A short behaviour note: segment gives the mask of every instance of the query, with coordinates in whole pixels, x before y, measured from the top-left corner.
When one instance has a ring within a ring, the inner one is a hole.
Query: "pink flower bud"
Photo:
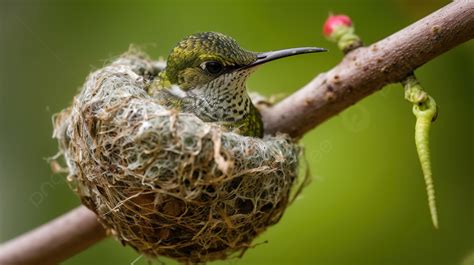
[[[344,15],[330,15],[325,22],[323,28],[323,35],[329,38],[337,26],[345,26],[349,27],[352,26],[352,22],[350,18],[348,16]]]

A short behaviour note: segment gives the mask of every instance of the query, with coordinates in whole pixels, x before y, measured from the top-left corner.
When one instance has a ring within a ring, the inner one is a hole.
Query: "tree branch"
[[[304,87],[274,106],[263,111],[263,117],[267,133],[284,132],[289,134],[293,137],[299,137],[321,123],[386,85],[390,83],[398,83],[410,73],[433,58],[474,37],[474,0],[461,0],[450,4],[404,29],[368,47],[362,47],[355,50],[346,55],[341,63],[326,73],[320,74]]]
[[[274,106],[263,109],[262,113],[267,133],[284,132],[294,137],[299,137],[324,121],[377,90],[390,83],[400,82],[406,75],[433,58],[474,37],[474,0],[460,0],[452,3],[406,28],[368,47],[359,48],[346,55],[342,62],[327,73],[322,73],[301,89]],[[31,264],[55,264],[68,258],[105,238],[105,233],[94,214],[82,205],[68,213],[36,229],[0,246],[0,264],[8,265]]]
[[[95,214],[84,206],[80,206],[61,216],[0,246],[0,265],[30,265],[57,264],[78,253],[86,249],[92,245],[105,238],[105,230],[98,222]]]

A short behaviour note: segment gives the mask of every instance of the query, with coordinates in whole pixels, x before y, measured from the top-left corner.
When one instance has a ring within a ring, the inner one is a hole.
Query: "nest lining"
[[[267,136],[263,139],[241,136],[209,123],[205,123],[193,115],[164,109],[153,97],[147,94],[146,88],[150,81],[165,65],[161,62],[153,62],[142,54],[127,53],[107,66],[92,73],[70,107],[55,116],[54,121],[55,129],[54,136],[59,142],[59,147],[68,167],[68,181],[83,203],[97,214],[100,222],[123,243],[151,257],[167,256],[185,263],[204,263],[211,260],[224,259],[238,251],[242,252],[252,245],[252,240],[269,226],[277,223],[291,200],[304,182],[297,180],[300,148],[284,136]]]

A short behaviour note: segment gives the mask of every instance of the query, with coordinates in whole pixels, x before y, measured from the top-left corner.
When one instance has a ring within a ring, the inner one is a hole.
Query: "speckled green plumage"
[[[235,122],[230,122],[226,123],[226,122],[221,123],[221,125],[239,134],[248,136],[259,137],[263,137],[263,129],[264,129],[262,120],[260,112],[251,104],[251,111],[248,113],[241,119]]]
[[[178,43],[168,56],[166,68],[152,84],[149,92],[155,95],[164,106],[186,112],[191,112],[206,122],[215,122],[230,130],[242,135],[258,137],[263,137],[263,125],[260,114],[249,98],[245,86],[245,82],[254,69],[243,69],[257,59],[257,54],[241,48],[234,39],[219,33],[211,32],[205,32],[189,36]],[[221,74],[215,75],[208,73],[202,66],[207,62],[219,62],[224,68]]]

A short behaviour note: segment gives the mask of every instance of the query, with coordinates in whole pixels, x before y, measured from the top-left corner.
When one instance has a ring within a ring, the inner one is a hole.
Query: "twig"
[[[284,132],[294,137],[299,137],[319,124],[389,83],[397,83],[413,70],[441,54],[474,37],[474,0],[458,0],[404,29],[368,47],[359,48],[347,54],[341,63],[327,73],[320,74],[303,88],[274,106],[263,110],[263,116],[267,133]],[[105,238],[105,232],[98,222],[94,214],[82,205],[68,213],[30,232],[0,246],[0,264],[5,265],[36,264],[55,264],[68,258]]]

